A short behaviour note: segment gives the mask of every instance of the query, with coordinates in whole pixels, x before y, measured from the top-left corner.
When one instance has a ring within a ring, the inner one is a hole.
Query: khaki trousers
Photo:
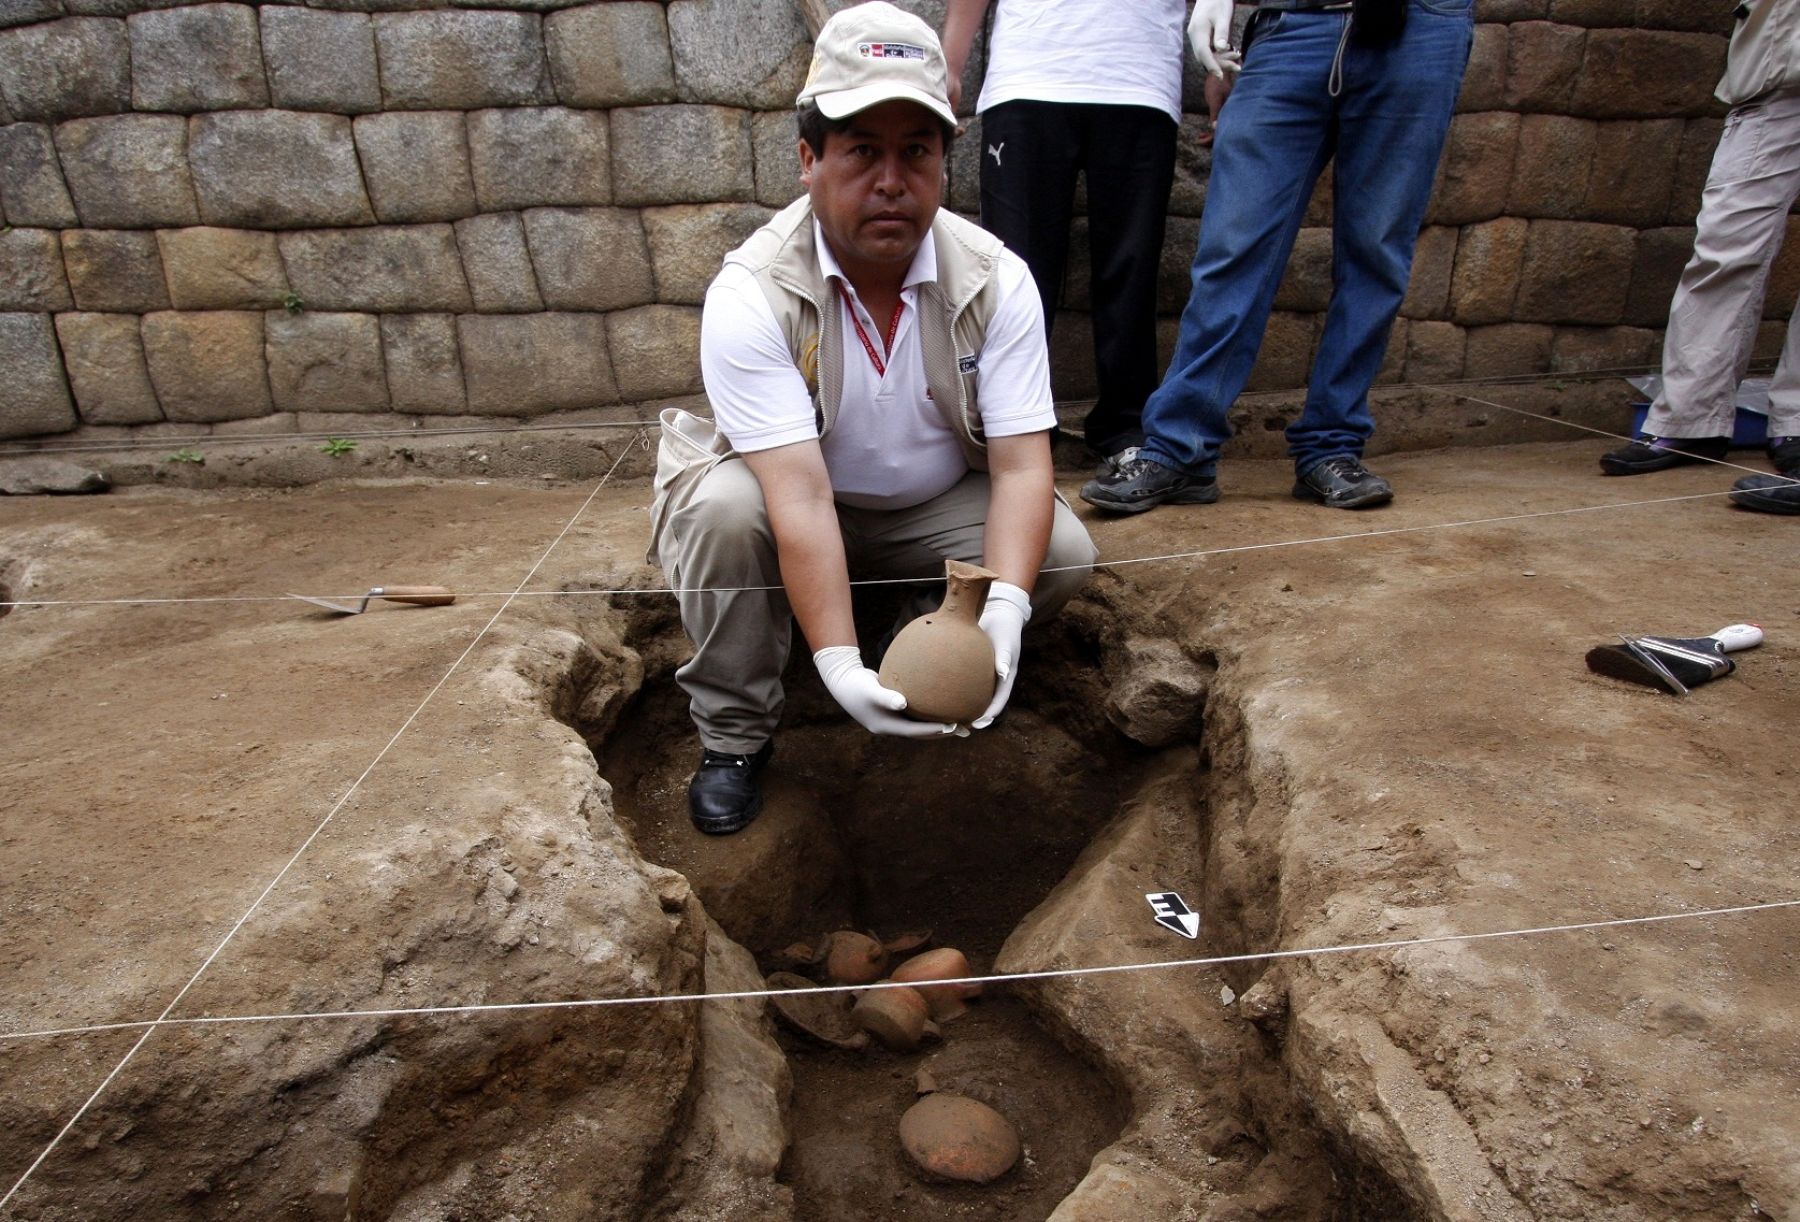
[[[691,501],[671,515],[659,550],[695,654],[675,675],[690,699],[690,711],[705,748],[737,754],[754,752],[773,737],[784,705],[781,675],[789,653],[793,626],[760,485],[745,463],[734,456],[709,470]],[[920,505],[898,511],[837,507],[852,580],[870,577],[941,579],[946,558],[980,563],[989,498],[988,475],[972,471],[948,491]],[[1032,595],[1033,624],[1053,615],[1081,588],[1098,555],[1083,525],[1059,498],[1046,560]]]
[[[1730,436],[1733,432],[1737,384],[1745,372],[1757,333],[1771,267],[1786,230],[1789,211],[1800,192],[1800,92],[1738,106],[1728,115],[1704,190],[1694,253],[1682,274],[1671,308],[1663,353],[1663,385],[1644,427],[1650,435],[1677,438]],[[1789,320],[1785,342],[1770,391],[1769,437],[1800,436],[1800,308]]]

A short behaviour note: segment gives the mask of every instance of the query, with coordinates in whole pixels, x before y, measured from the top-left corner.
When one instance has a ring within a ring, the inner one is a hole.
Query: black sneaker
[[[1219,491],[1215,478],[1191,476],[1144,457],[1135,456],[1083,485],[1079,493],[1081,499],[1103,511],[1131,514],[1140,513],[1162,504],[1209,504],[1218,501]]]
[[[1372,506],[1388,502],[1393,498],[1393,489],[1387,481],[1368,470],[1357,457],[1346,455],[1326,459],[1299,476],[1293,490],[1293,497],[1317,501],[1328,507],[1349,509]]]
[[[729,754],[704,748],[700,765],[690,782],[688,794],[691,820],[698,830],[709,835],[728,835],[744,830],[760,812],[762,802],[759,775],[774,753],[772,740],[753,754]]]
[[[1608,475],[1632,475],[1653,472],[1702,461],[1724,459],[1729,451],[1730,441],[1729,437],[1666,438],[1644,435],[1631,444],[1603,455],[1600,460],[1602,471]]]
[[[1733,484],[1730,500],[1741,507],[1762,512],[1792,515],[1800,514],[1800,465],[1793,476],[1760,474],[1743,477]]]
[[[1800,436],[1770,438],[1768,442],[1768,450],[1771,461],[1777,473],[1787,477],[1800,479]]]

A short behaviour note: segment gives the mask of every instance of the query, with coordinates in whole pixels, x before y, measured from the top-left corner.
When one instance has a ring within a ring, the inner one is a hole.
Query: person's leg
[[[981,564],[984,556],[984,539],[990,499],[990,478],[983,472],[971,472],[948,491],[920,505],[893,511],[842,509],[847,535],[853,542],[852,571],[859,576],[943,578],[945,559]],[[1044,565],[1031,590],[1032,622],[1037,624],[1060,610],[1084,584],[1097,558],[1097,551],[1081,521],[1060,498],[1056,502],[1051,537]]]
[[[1053,328],[1065,271],[1079,156],[1078,134],[1070,115],[1073,107],[1057,103],[1021,100],[995,106],[981,114],[981,224],[1025,260],[1036,283],[1043,307],[1046,337]]]
[[[1109,456],[1142,442],[1142,406],[1159,381],[1156,342],[1156,287],[1175,160],[1177,126],[1168,115],[1149,106],[1083,105],[1075,108],[1081,115],[1091,260],[1090,301],[1099,398],[1085,420],[1085,440],[1095,452]]]
[[[1768,428],[1769,454],[1777,474],[1747,476],[1734,482],[1731,500],[1742,507],[1761,511],[1800,516],[1800,303],[1796,303],[1795,313],[1790,319],[1783,350],[1771,386]]]
[[[1645,432],[1658,438],[1728,438],[1733,431],[1737,387],[1754,341],[1770,267],[1784,235],[1787,216],[1800,189],[1800,96],[1737,107],[1728,115],[1703,194],[1694,253],[1683,272],[1671,306],[1663,356],[1663,385],[1645,424]]]
[[[785,701],[780,678],[791,642],[791,613],[782,583],[760,486],[745,462],[729,458],[708,472],[690,503],[670,517],[662,550],[670,585],[676,589],[683,625],[695,647],[694,656],[676,671],[676,679],[690,699],[690,712],[705,748],[719,753],[755,754],[772,738]]]
[[[1337,115],[1338,136],[1334,174],[1333,289],[1301,416],[1286,430],[1297,472],[1303,476],[1333,457],[1359,458],[1374,426],[1366,397],[1381,367],[1394,321],[1407,289],[1413,254],[1473,38],[1472,5],[1451,0],[1412,1],[1401,38],[1382,47],[1361,46],[1353,40],[1345,47]]]
[[[1187,475],[1212,479],[1219,447],[1231,434],[1226,414],[1251,374],[1278,285],[1316,178],[1333,151],[1327,83],[1342,21],[1336,13],[1286,12],[1263,16],[1240,78],[1220,116],[1214,146],[1212,174],[1191,273],[1192,289],[1181,319],[1177,348],[1165,377],[1145,405],[1143,458]]]

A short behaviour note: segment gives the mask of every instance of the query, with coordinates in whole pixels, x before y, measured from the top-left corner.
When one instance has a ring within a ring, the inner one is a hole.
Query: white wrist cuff
[[[1001,581],[995,581],[989,586],[988,603],[999,601],[1019,613],[1023,620],[1028,622],[1031,616],[1030,595],[1020,587]]]

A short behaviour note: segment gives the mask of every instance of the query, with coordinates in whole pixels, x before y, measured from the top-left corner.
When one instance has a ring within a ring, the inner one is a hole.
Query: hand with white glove
[[[1227,80],[1226,73],[1242,70],[1239,53],[1231,50],[1232,27],[1234,7],[1233,0],[1197,0],[1187,28],[1187,36],[1194,55],[1209,76]]]
[[[1031,616],[1030,597],[1021,587],[995,580],[991,587],[978,623],[994,647],[997,682],[993,699],[981,715],[971,723],[974,729],[986,729],[1007,705],[1017,675],[1022,633]]]
[[[926,722],[905,717],[902,713],[907,704],[904,694],[881,685],[876,672],[863,666],[860,650],[853,646],[833,646],[814,652],[813,660],[830,694],[853,719],[872,733],[912,738],[929,738],[955,734],[966,737],[967,731],[953,724]]]

